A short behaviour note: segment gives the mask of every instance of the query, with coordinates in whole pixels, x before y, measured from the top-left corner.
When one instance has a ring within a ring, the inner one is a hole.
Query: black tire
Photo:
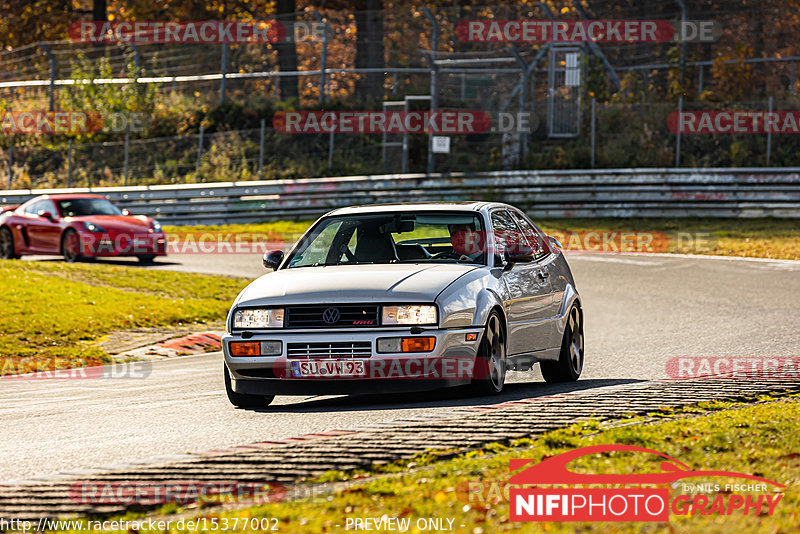
[[[504,385],[507,367],[506,348],[506,333],[499,313],[494,309],[489,315],[474,366],[471,388],[474,395],[495,395],[501,392]]]
[[[61,253],[65,261],[69,263],[83,261],[85,258],[79,253],[80,247],[79,237],[75,231],[71,229],[67,229],[62,236],[61,243]],[[78,239],[78,243],[71,243],[72,239]]]
[[[233,390],[229,371],[226,365],[224,365],[224,379],[227,397],[231,404],[237,407],[253,409],[266,407],[274,400],[275,396],[271,395],[262,396],[242,394],[234,392]]]
[[[139,263],[144,264],[152,264],[156,256],[154,255],[140,255],[138,256],[137,256]]]
[[[4,226],[0,228],[0,259],[18,259],[20,256],[15,253],[14,241],[12,232],[8,227]]]
[[[546,382],[550,383],[569,382],[578,380],[581,374],[584,362],[584,336],[581,310],[577,306],[573,306],[570,311],[563,337],[559,360],[554,362],[541,362],[541,372]]]

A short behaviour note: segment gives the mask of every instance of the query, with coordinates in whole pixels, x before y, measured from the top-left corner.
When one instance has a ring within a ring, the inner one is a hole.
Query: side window
[[[42,200],[36,203],[38,206],[36,212],[37,215],[39,211],[44,211],[48,212],[52,215],[57,216],[58,214],[54,203],[50,200]]]
[[[301,255],[293,257],[289,267],[296,267],[313,265],[325,263],[332,246],[342,224],[340,220],[327,225],[316,235],[311,237],[311,241],[308,246]]]
[[[355,231],[354,230],[346,246],[350,251],[351,253],[355,253],[356,248],[357,244],[357,232]],[[345,256],[344,261],[348,261],[350,260],[346,257]]]
[[[534,254],[534,260],[538,260],[546,256],[548,248],[545,241],[546,237],[526,220],[527,219],[518,212],[512,211],[511,213],[514,219],[521,229],[532,249]]]
[[[527,241],[512,217],[507,210],[499,210],[492,212],[491,217],[495,243],[495,252],[503,259],[506,250],[511,252],[518,251],[523,248],[529,248]]]
[[[35,216],[38,215],[38,211],[41,209],[45,209],[44,206],[44,199],[39,201],[35,202],[26,207],[24,211],[26,214]]]

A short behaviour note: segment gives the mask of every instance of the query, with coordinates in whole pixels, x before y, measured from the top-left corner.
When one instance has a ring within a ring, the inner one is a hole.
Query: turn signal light
[[[260,356],[260,342],[230,342],[230,355],[239,357],[242,356]]]
[[[413,337],[411,338],[402,338],[402,352],[429,352],[434,350],[436,338],[434,337]]]

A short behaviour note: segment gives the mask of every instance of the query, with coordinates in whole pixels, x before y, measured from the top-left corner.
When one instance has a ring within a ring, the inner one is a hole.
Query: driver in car
[[[476,230],[473,224],[450,224],[448,228],[450,235],[451,244],[455,253],[468,257],[470,261],[481,262],[485,249],[485,238],[484,233]]]

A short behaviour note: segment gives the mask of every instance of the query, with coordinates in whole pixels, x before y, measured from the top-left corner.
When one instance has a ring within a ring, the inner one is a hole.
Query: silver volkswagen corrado
[[[435,203],[371,205],[337,209],[318,219],[286,255],[280,250],[264,253],[264,266],[274,271],[249,284],[232,304],[223,341],[225,386],[231,404],[249,408],[266,406],[278,395],[348,394],[423,390],[468,384],[475,393],[496,394],[502,390],[507,370],[528,370],[537,362],[547,382],[576,381],[582,370],[584,358],[583,315],[580,297],[558,241],[545,235],[522,211],[505,204],[486,202],[445,202]]]

